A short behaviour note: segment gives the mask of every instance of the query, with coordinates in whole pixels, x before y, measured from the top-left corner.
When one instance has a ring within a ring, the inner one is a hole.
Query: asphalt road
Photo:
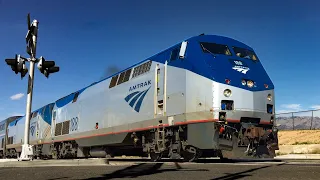
[[[281,163],[265,163],[261,164],[257,163],[228,164],[201,164],[185,163],[181,164],[155,163],[140,163],[135,165],[103,166],[71,166],[61,167],[62,166],[51,167],[0,167],[0,179],[7,180],[20,180],[24,179],[41,180],[54,180],[77,179],[89,180],[108,179],[140,179],[153,180],[176,179],[209,180],[224,180],[247,179],[271,179],[269,180],[282,179],[305,179],[319,179],[320,175],[320,164],[309,164],[303,163],[299,164]]]

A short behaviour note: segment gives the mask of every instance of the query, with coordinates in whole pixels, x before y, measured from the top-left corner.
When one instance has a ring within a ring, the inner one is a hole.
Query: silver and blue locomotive
[[[183,158],[188,161],[194,161],[201,157],[242,158],[255,157],[274,157],[278,148],[277,131],[274,124],[275,109],[274,86],[259,59],[252,48],[241,42],[227,37],[203,34],[198,36],[192,37],[117,73],[105,79],[87,86],[33,112],[30,127],[30,143],[34,148],[34,155],[38,157],[57,158],[100,157],[112,157],[120,155],[150,156],[153,162],[167,157],[174,159]],[[24,122],[22,117],[9,124],[7,137],[14,139],[12,144],[7,143],[6,154],[20,153],[23,139],[23,133],[20,129]]]

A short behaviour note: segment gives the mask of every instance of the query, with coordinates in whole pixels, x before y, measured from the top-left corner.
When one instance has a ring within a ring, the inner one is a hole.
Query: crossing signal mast
[[[28,87],[27,94],[26,117],[25,125],[24,142],[22,146],[21,156],[17,159],[21,161],[33,159],[33,147],[29,143],[29,133],[31,113],[32,101],[33,90],[34,76],[34,67],[37,62],[38,64],[37,66],[40,71],[43,74],[48,78],[51,73],[59,72],[60,68],[55,66],[55,61],[47,61],[41,56],[38,60],[36,57],[36,51],[38,32],[38,26],[39,22],[36,20],[30,21],[30,14],[28,14],[27,19],[28,31],[26,37],[26,42],[27,46],[26,50],[30,57],[31,58],[25,58],[20,55],[16,55],[14,59],[5,59],[6,62],[16,74],[21,73],[21,78],[22,80],[29,71]],[[30,72],[27,68],[25,64],[26,62],[30,62]]]

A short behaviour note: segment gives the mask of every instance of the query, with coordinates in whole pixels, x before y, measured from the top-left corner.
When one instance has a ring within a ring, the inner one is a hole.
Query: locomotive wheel
[[[187,146],[186,147],[182,154],[184,159],[184,161],[192,162],[197,160],[200,156],[200,151],[195,147],[189,145]]]
[[[162,153],[150,152],[150,157],[152,162],[156,162],[160,160],[161,160],[162,156]]]

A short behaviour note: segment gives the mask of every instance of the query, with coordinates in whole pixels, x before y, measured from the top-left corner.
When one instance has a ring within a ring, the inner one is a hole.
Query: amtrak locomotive
[[[47,158],[111,157],[122,155],[149,156],[153,162],[162,158],[183,159],[187,161],[194,161],[201,157],[242,158],[254,157],[258,158],[275,156],[275,152],[278,148],[277,130],[274,125],[274,102],[274,86],[253,49],[245,44],[227,37],[201,34],[190,38],[107,78],[70,94],[33,112],[30,124],[30,144],[33,145],[34,157]],[[15,157],[20,154],[23,141],[25,117],[18,117],[14,119],[10,118],[0,123],[4,125],[0,132],[0,138],[4,139],[0,151],[0,155],[8,157]]]

